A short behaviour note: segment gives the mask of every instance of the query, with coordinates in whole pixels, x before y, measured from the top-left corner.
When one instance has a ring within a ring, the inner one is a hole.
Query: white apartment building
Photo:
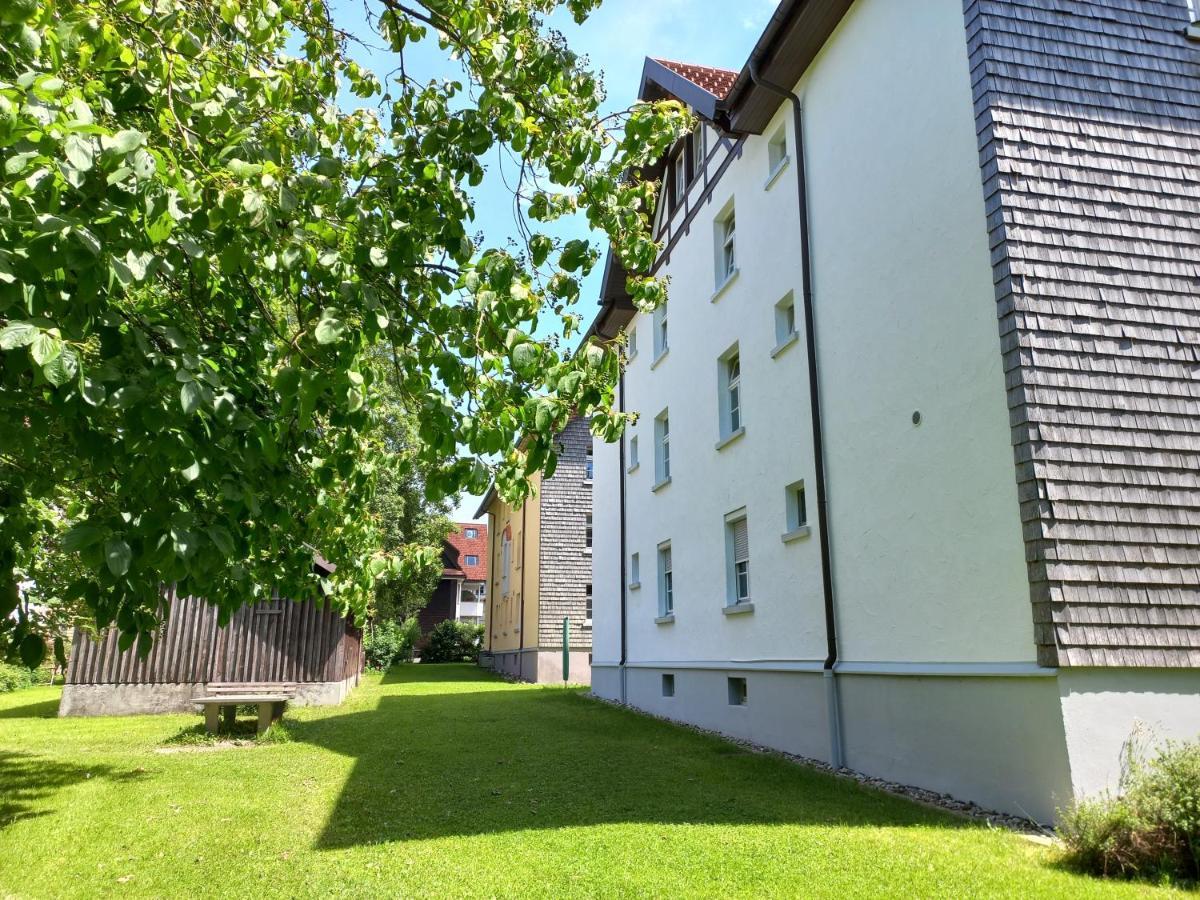
[[[669,277],[669,301],[651,315],[635,312],[611,259],[593,337],[628,336],[621,406],[639,416],[621,444],[595,446],[592,690],[651,712],[1048,822],[1073,796],[1114,785],[1122,746],[1140,721],[1162,739],[1200,734],[1200,380],[1192,349],[1200,331],[1200,172],[1200,44],[1187,38],[1187,0],[1040,3],[1035,0],[784,0],[740,73],[648,58],[640,96],[682,99],[704,123],[661,164],[658,274]]]

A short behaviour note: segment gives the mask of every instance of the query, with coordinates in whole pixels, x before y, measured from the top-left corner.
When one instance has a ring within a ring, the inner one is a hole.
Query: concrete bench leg
[[[258,717],[257,731],[260,736],[269,730],[273,718],[272,714],[274,703],[258,703]]]
[[[219,724],[219,705],[210,703],[204,705],[205,713],[205,723],[206,731],[211,734],[215,734],[218,730]]]
[[[236,722],[237,707],[234,705],[228,705],[224,707],[224,719],[227,730],[232,731]]]
[[[286,706],[286,701],[281,702],[276,702],[271,705],[273,706],[272,713],[272,722],[280,720],[284,713]]]

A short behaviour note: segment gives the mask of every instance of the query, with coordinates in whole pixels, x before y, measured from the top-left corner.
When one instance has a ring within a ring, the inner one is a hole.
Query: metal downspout
[[[627,600],[626,505],[626,489],[625,438],[622,434],[619,447],[619,474],[620,550],[620,582],[619,586],[620,604],[620,650],[619,673],[621,703],[627,703],[626,678],[627,648]],[[619,376],[618,392],[618,411],[623,414],[625,410],[624,390],[626,386],[623,367]]]
[[[757,61],[752,58],[748,64],[751,80],[757,85],[790,101],[793,110],[799,211],[802,247],[802,294],[816,482],[818,519],[827,650],[823,668],[829,721],[831,764],[840,768],[844,763],[838,682],[835,669],[838,658],[837,630],[829,530],[823,435],[812,285],[811,243],[808,210],[801,100],[794,92],[764,79],[758,74]]]

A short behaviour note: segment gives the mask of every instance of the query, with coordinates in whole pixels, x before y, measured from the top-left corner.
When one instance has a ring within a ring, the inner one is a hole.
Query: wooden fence
[[[362,632],[325,603],[280,599],[241,608],[223,629],[217,626],[217,610],[196,597],[177,598],[170,591],[167,596],[168,615],[147,658],[139,658],[135,648],[120,652],[117,632],[110,628],[98,642],[76,629],[66,680],[70,684],[128,684],[291,681],[301,683],[342,681],[359,673],[363,665]]]

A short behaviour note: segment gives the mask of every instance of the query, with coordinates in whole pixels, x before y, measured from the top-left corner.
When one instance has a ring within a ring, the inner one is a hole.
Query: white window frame
[[[765,189],[769,189],[779,174],[789,163],[787,131],[786,124],[781,124],[771,136],[768,141],[768,174]]]
[[[725,515],[725,528],[727,587],[726,606],[731,607],[745,606],[753,602],[750,588],[751,558],[749,548],[748,519],[745,507]],[[739,526],[745,529],[746,535],[744,551],[739,551],[736,547],[736,532]]]
[[[660,486],[670,482],[671,478],[670,435],[669,411],[664,409],[655,420],[655,486]]]
[[[654,310],[652,316],[654,331],[654,348],[655,362],[670,350],[669,340],[668,317],[668,301],[663,301]]]
[[[694,131],[692,139],[692,156],[694,172],[693,178],[699,178],[703,170],[705,158],[705,125],[701,122]]]
[[[688,186],[687,171],[687,159],[686,146],[672,159],[673,195],[674,208],[678,208],[684,204],[686,198]]]
[[[628,442],[629,454],[629,459],[627,471],[631,472],[638,468],[640,464],[639,457],[639,440],[637,435],[631,435]]]
[[[771,352],[772,357],[776,356],[799,338],[796,326],[796,311],[793,291],[790,291],[775,304],[774,310],[776,346]]]
[[[739,346],[736,342],[718,358],[718,412],[719,416],[717,449],[721,450],[730,442],[744,434],[746,425],[745,412],[745,397],[743,389],[743,373]]]
[[[478,537],[478,530],[475,528],[465,528],[465,537],[469,539],[474,539]]]
[[[733,278],[738,273],[736,246],[736,210],[732,203],[728,207],[718,218],[716,224],[717,251],[716,266],[716,282],[718,290]]]
[[[783,543],[788,543],[809,536],[810,528],[808,520],[808,505],[804,480],[800,479],[787,485],[785,489],[785,524],[786,528],[782,536]]]
[[[640,555],[637,551],[631,554],[630,563],[630,578],[629,585],[630,589],[635,589],[640,588]]]
[[[631,325],[626,332],[626,356],[627,360],[633,360],[637,355],[637,330],[635,325]]]
[[[477,566],[479,562],[478,556],[474,554],[465,555],[465,561],[466,565],[473,566]]]
[[[674,616],[675,604],[673,569],[673,559],[671,541],[666,541],[659,544],[657,548],[658,574],[658,608],[660,617]]]

